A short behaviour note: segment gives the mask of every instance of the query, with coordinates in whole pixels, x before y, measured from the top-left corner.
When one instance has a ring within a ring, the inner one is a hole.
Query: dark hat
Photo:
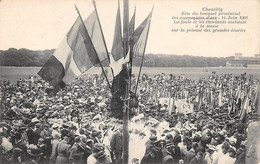
[[[69,127],[69,129],[76,130],[77,130],[77,127],[73,125]]]
[[[198,142],[202,139],[201,138],[199,135],[195,135],[193,138],[193,142]]]
[[[45,124],[42,126],[46,127],[50,127],[51,126],[47,123],[43,123]]]
[[[24,151],[22,149],[18,148],[14,148],[13,150],[13,154],[17,156],[18,156]]]
[[[167,134],[166,136],[166,140],[174,139],[173,138],[173,136],[171,134]]]
[[[181,136],[179,135],[175,135],[173,139],[173,142],[176,143],[180,143],[181,141]]]
[[[181,133],[177,130],[179,129],[173,129],[173,131],[178,135]]]
[[[67,123],[63,123],[62,127],[65,128],[69,128],[71,126]]]
[[[183,139],[183,142],[191,142],[191,138],[187,136],[186,135]]]
[[[147,135],[143,132],[140,132],[139,136],[140,135],[146,136]]]
[[[154,146],[150,149],[151,151],[152,152],[156,154],[160,152],[160,148],[155,146]]]
[[[62,137],[70,135],[69,134],[69,130],[67,129],[62,129],[60,132]]]
[[[35,123],[31,122],[29,123],[29,127],[34,127],[35,125]]]
[[[89,145],[81,140],[78,144],[79,147],[85,151],[89,150],[90,152],[91,150],[92,149],[88,146]]]
[[[226,141],[222,144],[222,148],[224,148],[228,149],[230,146],[230,144]]]
[[[152,141],[156,141],[157,139],[157,137],[155,136],[151,136],[149,139]]]
[[[150,132],[154,134],[157,134],[157,131],[155,129],[151,129]]]
[[[200,116],[204,119],[209,118],[207,117],[209,116],[205,115]]]
[[[96,137],[101,134],[101,131],[99,131],[93,130],[92,132],[92,136],[95,137]]]
[[[174,146],[175,145],[171,142],[167,143],[163,146],[168,149],[169,148]]]
[[[102,151],[104,150],[100,151],[94,155],[96,158],[100,160],[105,158],[106,156],[104,151]]]
[[[160,144],[165,144],[167,142],[165,140],[161,139],[156,141],[155,140],[154,144],[160,146]]]
[[[104,145],[100,143],[95,143],[92,148],[94,152],[95,150],[99,151],[103,151],[104,149]]]
[[[19,130],[22,130],[20,131],[25,130],[28,128],[24,125],[22,126],[21,126]]]
[[[37,127],[41,127],[42,125],[42,123],[38,122],[40,123],[36,123],[35,126]]]
[[[225,125],[225,123],[224,122],[220,122],[216,125],[219,127],[224,127]]]
[[[221,122],[221,119],[217,118],[214,120],[217,122]]]
[[[94,141],[90,139],[87,139],[86,142],[87,145],[90,145],[94,143]]]
[[[231,146],[230,146],[228,150],[228,152],[232,152],[236,153],[236,148]]]
[[[74,138],[78,136],[79,135],[74,132],[69,132],[68,137]]]
[[[208,127],[213,127],[215,125],[213,123],[209,122],[208,125]]]
[[[166,129],[162,132],[164,133],[168,133],[169,131],[170,130]]]

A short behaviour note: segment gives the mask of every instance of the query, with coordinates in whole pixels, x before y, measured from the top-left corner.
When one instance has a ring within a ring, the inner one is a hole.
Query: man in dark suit
[[[28,137],[28,141],[30,145],[31,144],[37,145],[39,137],[40,138],[41,138],[40,134],[36,132],[36,127],[35,123],[31,122],[29,125],[29,127],[26,132]]]
[[[114,133],[112,137],[110,142],[111,150],[114,154],[115,163],[119,164],[120,163],[122,162],[122,148],[123,144],[122,139],[122,126],[120,126],[117,132]]]
[[[184,164],[189,164],[191,160],[195,157],[196,153],[195,155],[196,144],[193,144],[191,149],[189,149],[184,157]],[[187,144],[187,147],[190,147],[190,145],[188,146]]]

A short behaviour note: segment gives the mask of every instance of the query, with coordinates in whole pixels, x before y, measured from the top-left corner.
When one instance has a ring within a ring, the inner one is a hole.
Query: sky
[[[260,54],[260,0],[173,0],[130,0],[129,5],[130,18],[136,5],[136,26],[140,24],[146,17],[154,6],[149,36],[146,49],[146,53],[163,54],[188,55],[211,57],[223,57],[232,56],[236,53],[241,53],[245,56],[252,56],[255,54]],[[56,49],[75,21],[78,15],[73,5],[77,5],[84,20],[94,9],[91,0],[0,0],[0,50],[6,50],[10,48],[24,48],[33,50]],[[182,12],[201,12],[203,7],[212,8],[221,8],[225,12],[240,12],[241,15],[248,16],[247,24],[237,25],[232,25],[232,28],[244,28],[246,32],[233,32],[211,33],[198,32],[190,33],[172,32],[171,29],[186,28],[193,28],[195,25],[182,25],[174,24],[172,17],[175,16],[180,17]],[[104,34],[105,39],[107,43],[108,51],[111,51],[113,39],[116,14],[118,4],[118,0],[96,0],[97,8]],[[123,2],[120,0],[121,10],[123,10]],[[121,19],[124,15],[121,11]]]

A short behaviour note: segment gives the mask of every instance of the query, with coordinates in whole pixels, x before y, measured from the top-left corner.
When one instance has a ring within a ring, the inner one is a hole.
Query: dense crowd
[[[193,80],[180,76],[160,74],[153,77],[143,75],[140,80],[138,92],[139,108],[133,109],[136,115],[130,120],[129,127],[130,142],[129,155],[130,163],[151,164],[155,163],[187,164],[205,163],[226,164],[244,164],[246,156],[250,156],[250,152],[246,152],[247,142],[247,130],[249,123],[260,120],[256,112],[258,80],[245,74],[235,76],[230,74],[220,75],[213,75],[205,79]],[[52,97],[48,96],[45,91],[49,87],[47,83],[36,77],[32,76],[28,79],[19,79],[16,84],[6,81],[1,81],[1,118],[0,131],[1,135],[0,144],[1,152],[0,163],[54,163],[58,164],[73,163],[101,164],[122,163],[122,120],[111,117],[109,107],[111,95],[110,90],[101,75],[87,75],[79,78]],[[193,112],[180,113],[176,105],[169,112],[168,105],[158,103],[159,97],[165,97],[166,95],[174,99],[184,99],[194,106]]]

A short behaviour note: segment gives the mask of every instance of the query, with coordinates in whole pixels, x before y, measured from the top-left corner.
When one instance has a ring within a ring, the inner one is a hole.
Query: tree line
[[[186,55],[175,55],[153,54],[145,54],[143,65],[145,67],[214,67],[225,66],[227,61],[235,57],[206,57]],[[39,67],[43,65],[55,51],[54,49],[48,50],[41,50],[43,51],[37,50],[37,51],[25,49],[19,49],[11,48],[4,51],[0,49],[0,66],[8,66],[23,67],[21,66],[30,67]],[[141,57],[137,56],[133,59],[133,66],[140,66],[141,62]],[[102,62],[104,66],[108,66],[108,59]]]

